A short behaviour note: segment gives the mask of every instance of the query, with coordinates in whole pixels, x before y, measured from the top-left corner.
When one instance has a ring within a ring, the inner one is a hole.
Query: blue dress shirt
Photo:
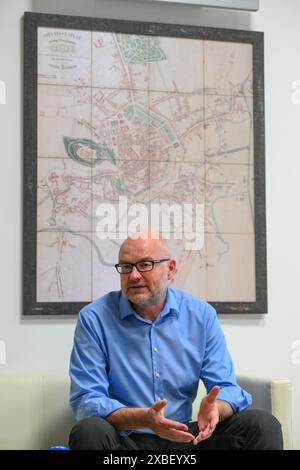
[[[215,384],[222,387],[217,397],[230,403],[234,411],[241,411],[251,404],[251,395],[242,389],[236,382],[232,360],[226,346],[226,342],[214,309],[206,302],[194,296],[173,288],[168,288],[166,303],[162,311],[153,323],[135,312],[127,298],[119,291],[111,292],[86,306],[80,312],[76,328],[70,366],[71,389],[70,394],[70,404],[78,420],[93,416],[105,417],[121,407],[149,407],[156,401],[163,398],[169,400],[164,413],[167,418],[185,423],[191,421],[192,403],[196,396],[200,377],[208,393]],[[133,432],[152,432],[149,428]]]

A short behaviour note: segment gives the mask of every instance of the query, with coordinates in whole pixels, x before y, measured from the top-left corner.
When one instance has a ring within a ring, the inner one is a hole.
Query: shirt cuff
[[[108,398],[101,398],[99,403],[98,406],[98,416],[105,418],[106,417],[118,409],[123,408],[127,407],[126,406],[120,402],[116,400]]]
[[[226,387],[222,387],[216,398],[222,400],[223,400],[229,403],[232,408],[234,413],[241,411],[247,408],[251,405],[252,401],[251,395],[247,392],[242,389],[238,386],[230,386]]]

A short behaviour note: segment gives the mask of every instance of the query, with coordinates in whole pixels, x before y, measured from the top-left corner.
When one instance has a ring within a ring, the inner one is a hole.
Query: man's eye
[[[123,264],[122,263],[121,268],[125,270],[131,269],[132,266],[129,264]]]
[[[149,268],[152,264],[153,263],[149,262],[145,261],[147,262],[142,262],[138,264],[139,268]]]

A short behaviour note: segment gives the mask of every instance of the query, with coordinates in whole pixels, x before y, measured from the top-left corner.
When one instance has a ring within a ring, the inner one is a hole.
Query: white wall
[[[298,141],[299,131],[297,127],[300,116],[300,105],[292,104],[292,82],[300,78],[300,31],[298,27],[300,16],[300,2],[296,0],[260,0],[260,11],[256,13],[245,13],[206,9],[195,6],[164,4],[125,0],[0,0],[0,79],[6,83],[6,105],[0,105],[0,135],[1,175],[0,196],[1,218],[0,245],[0,280],[1,292],[0,341],[6,345],[6,362],[0,359],[0,372],[46,370],[67,370],[76,318],[22,318],[21,289],[22,192],[22,15],[24,11],[31,11],[187,24],[265,31],[266,154],[266,180],[269,312],[268,316],[222,316],[221,320],[238,372],[260,375],[289,377],[293,383],[294,413],[294,446],[300,450],[300,404],[297,398],[300,394],[300,365],[292,362],[293,343],[300,338],[300,305],[298,296],[300,276],[300,227],[298,203],[300,199]]]

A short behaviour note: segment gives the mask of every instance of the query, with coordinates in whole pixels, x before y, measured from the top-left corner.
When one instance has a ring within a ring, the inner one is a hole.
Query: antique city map
[[[119,276],[114,267],[122,239],[99,237],[97,231],[99,205],[109,204],[118,209],[119,199],[148,208],[152,204],[202,204],[204,208],[203,227],[203,246],[197,250],[186,249],[185,241],[171,236],[168,244],[178,263],[178,271],[172,285],[210,301],[255,302],[254,164],[253,143],[252,44],[181,38],[121,34],[38,27],[38,174],[37,241],[37,302],[88,302],[110,291],[119,289]]]

